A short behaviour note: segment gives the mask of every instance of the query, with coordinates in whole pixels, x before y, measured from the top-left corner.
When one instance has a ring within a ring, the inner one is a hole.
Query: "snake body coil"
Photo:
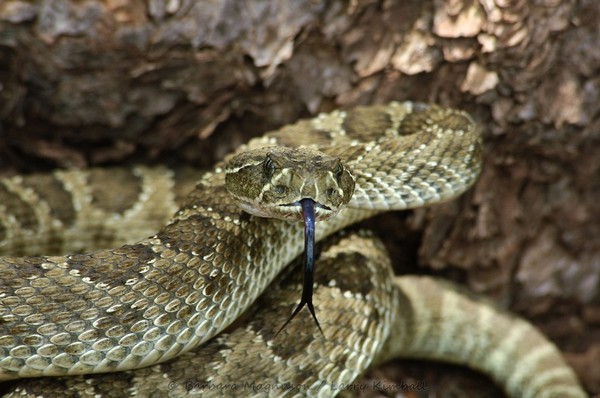
[[[350,382],[371,362],[389,335],[387,354],[438,358],[480,367],[516,396],[585,396],[569,368],[565,366],[557,350],[528,324],[515,320],[482,303],[473,304],[470,319],[459,308],[472,302],[446,288],[440,291],[444,299],[422,300],[409,291],[438,282],[411,280],[382,288],[385,293],[375,293],[373,280],[352,289],[355,309],[361,300],[380,295],[399,310],[394,316],[377,303],[362,312],[370,321],[356,323],[340,315],[340,309],[326,299],[341,300],[338,293],[329,298],[324,287],[316,292],[315,303],[324,322],[325,340],[303,321],[295,320],[282,332],[283,343],[274,344],[274,332],[289,313],[289,307],[265,315],[261,322],[247,326],[257,337],[260,349],[239,340],[214,340],[198,355],[194,350],[223,330],[242,314],[286,265],[303,250],[302,227],[299,223],[255,217],[241,211],[225,187],[225,168],[230,157],[203,176],[166,227],[152,237],[114,249],[61,256],[0,257],[0,380],[124,371],[125,377],[138,383],[133,392],[150,396],[152,387],[160,391],[170,379],[178,380],[177,388],[164,390],[173,396],[209,392],[206,388],[186,389],[180,380],[225,380],[264,376],[267,366],[277,371],[276,382],[301,379],[305,389],[285,391],[297,395],[332,395],[316,385],[330,379],[338,383]],[[317,240],[346,226],[384,210],[412,208],[442,202],[458,196],[474,182],[481,167],[481,142],[472,119],[463,111],[406,102],[335,112],[293,125],[253,140],[235,153],[241,163],[233,173],[244,168],[244,156],[260,148],[278,145],[308,148],[342,160],[352,171],[356,188],[347,206],[335,217],[318,223]],[[286,186],[289,191],[307,183],[285,166],[258,190],[242,180],[233,188],[252,202],[274,196]],[[7,236],[5,246],[27,251],[27,228],[51,232],[63,228],[68,218],[57,217],[47,225],[23,226],[18,220],[36,220],[21,213],[14,217],[5,215],[0,234]],[[21,199],[40,187],[16,179],[3,184],[0,192],[18,208]],[[243,356],[236,349],[268,359],[272,366],[256,363],[261,368],[236,376]],[[100,385],[102,380],[115,384],[112,374],[90,379],[58,379],[80,392],[77,383]],[[315,190],[333,198],[341,179],[333,182],[324,176],[326,183],[313,181]],[[328,285],[342,290],[349,287],[354,276],[341,269],[341,279],[332,278]],[[40,204],[39,212],[52,213],[50,202],[69,208],[57,195]],[[346,239],[351,252],[358,244],[371,249],[375,258],[384,257],[373,244]],[[85,198],[74,198],[74,208],[89,206],[100,193],[92,192]],[[287,347],[295,352],[313,353],[286,371],[294,363],[290,352],[275,347]],[[505,335],[495,335],[492,323],[498,321],[507,328]],[[535,355],[520,351],[528,337],[535,348]],[[60,187],[66,196],[77,190],[77,183]],[[523,367],[520,376],[510,369],[518,358]],[[281,390],[261,391],[257,395],[280,395]],[[156,205],[155,212],[167,212],[171,205]],[[352,325],[338,332],[339,318]],[[468,334],[467,322],[473,322],[476,334]],[[155,192],[149,190],[138,195],[148,200]],[[369,258],[369,253],[351,255],[354,259]],[[328,266],[320,263],[318,273],[327,273]],[[548,373],[540,363],[553,363]],[[310,374],[308,365],[313,362],[317,368]],[[337,341],[332,352],[323,351]],[[455,302],[457,311],[445,307]],[[160,364],[179,355],[178,360]],[[277,364],[288,360],[282,370]],[[256,163],[249,156],[246,165]],[[12,224],[17,233],[5,227]],[[42,380],[40,386],[54,382]],[[137,173],[143,179],[146,172]]]

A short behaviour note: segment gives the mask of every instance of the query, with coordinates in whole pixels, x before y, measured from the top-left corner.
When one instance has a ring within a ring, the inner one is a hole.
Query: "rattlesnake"
[[[139,370],[125,372],[123,378],[139,382],[129,391],[149,396],[155,389],[176,396],[186,393],[222,393],[215,386],[227,384],[230,393],[246,396],[249,392],[224,381],[249,382],[252,375],[266,374],[269,367],[279,371],[269,379],[254,379],[254,383],[274,387],[253,392],[259,395],[333,395],[329,383],[347,384],[371,362],[371,356],[382,347],[386,334],[391,335],[380,357],[399,354],[421,357],[432,356],[481,368],[516,396],[585,396],[571,370],[563,362],[558,351],[527,323],[502,315],[488,305],[477,304],[432,279],[403,279],[393,288],[385,276],[380,284],[405,318],[397,318],[395,327],[388,326],[398,317],[381,308],[361,311],[368,318],[350,322],[348,312],[355,318],[360,311],[345,310],[350,329],[339,326],[339,311],[326,301],[325,289],[316,291],[316,306],[323,321],[323,337],[309,323],[294,319],[277,338],[273,336],[289,307],[264,315],[263,322],[249,326],[262,349],[234,337],[235,346],[221,339],[212,341],[199,356],[193,349],[226,328],[253,302],[285,265],[302,251],[302,229],[299,223],[251,216],[240,210],[225,187],[225,166],[228,159],[203,176],[168,225],[152,237],[119,248],[65,256],[0,257],[0,380],[118,371],[149,366],[181,355],[181,359]],[[406,102],[324,114],[255,139],[236,152],[235,160],[254,149],[274,145],[293,146],[299,144],[342,159],[354,173],[355,189],[349,204],[337,216],[318,224],[318,240],[352,223],[385,210],[417,207],[452,199],[471,185],[480,170],[481,142],[472,119],[463,111]],[[359,237],[340,238],[352,253],[338,270],[342,279],[328,282],[330,288],[341,290],[358,283],[363,291],[337,294],[354,300],[354,309],[378,294],[371,287],[375,285],[367,276],[355,276],[347,271],[349,260],[383,257],[376,244]],[[47,379],[30,385],[49,393],[52,380],[88,394],[103,381],[106,396],[120,384],[113,374],[85,378]],[[2,186],[7,197],[35,196],[35,187],[18,179]],[[56,218],[40,228],[48,233],[62,229],[67,219]],[[267,359],[256,368],[240,361],[250,354]],[[73,207],[84,207],[95,199],[93,194],[75,203]],[[36,212],[52,213],[46,201],[28,220],[35,219]],[[479,339],[462,333],[472,327],[483,336]],[[280,389],[290,379],[302,389]],[[27,253],[27,243],[6,243]],[[4,225],[18,224],[19,218],[6,216]],[[425,290],[434,289],[428,301],[418,298]],[[290,359],[297,350],[307,355],[297,358],[293,368]],[[318,347],[337,344],[326,356]],[[78,190],[77,183],[63,186],[63,192]],[[280,177],[264,193],[286,182]],[[184,380],[198,381],[188,392]],[[155,211],[166,211],[170,206],[163,203]],[[327,272],[327,265],[320,265],[317,274]],[[453,302],[462,312],[446,308]],[[18,236],[5,228],[0,234]],[[223,360],[219,365],[211,362],[216,356]],[[152,196],[152,192],[144,192],[144,200]],[[53,200],[65,206],[58,195]],[[26,242],[28,233],[18,235]]]

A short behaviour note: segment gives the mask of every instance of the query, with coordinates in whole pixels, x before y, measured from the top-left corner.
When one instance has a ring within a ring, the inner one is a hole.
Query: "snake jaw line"
[[[281,205],[280,208],[293,209],[299,213],[302,218],[302,221],[305,222],[303,214],[303,208],[302,202],[310,199],[313,203],[314,209],[315,216],[314,214],[315,220],[319,221],[326,220],[338,214],[339,210],[335,210],[330,207],[317,202],[309,198],[305,198],[298,201],[285,205]]]
[[[287,204],[283,204],[271,207],[268,211],[262,211],[253,203],[243,201],[243,199],[238,199],[238,206],[247,213],[257,217],[270,218],[274,218],[274,213],[280,216],[277,218],[289,221],[302,221],[302,211],[300,201]],[[322,221],[327,220],[335,216],[339,213],[339,210],[333,209],[325,205],[315,202],[315,219],[318,221]]]

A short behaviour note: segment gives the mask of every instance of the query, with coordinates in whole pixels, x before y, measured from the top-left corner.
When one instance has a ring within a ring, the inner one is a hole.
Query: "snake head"
[[[351,200],[355,186],[354,177],[340,159],[309,148],[265,147],[244,152],[231,158],[226,169],[226,188],[242,209],[251,214],[262,217],[269,217],[297,221],[303,221],[300,200],[311,199],[315,202],[315,215],[317,220],[324,220],[333,216]]]

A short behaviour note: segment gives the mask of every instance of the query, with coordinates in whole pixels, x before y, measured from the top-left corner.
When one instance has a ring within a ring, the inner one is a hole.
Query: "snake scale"
[[[323,114],[254,139],[199,178],[194,172],[179,178],[164,169],[137,168],[130,172],[59,172],[46,176],[16,177],[0,181],[0,251],[6,255],[0,258],[0,381],[46,376],[56,377],[12,381],[7,396],[58,396],[68,390],[71,396],[180,396],[188,395],[331,396],[346,387],[372,363],[398,356],[435,359],[463,364],[488,374],[513,397],[586,397],[575,376],[556,348],[529,324],[439,280],[423,277],[392,277],[383,245],[365,235],[337,235],[321,249],[316,275],[315,304],[325,335],[321,335],[305,310],[278,335],[274,335],[296,304],[301,284],[296,271],[279,279],[236,329],[221,333],[243,314],[276,277],[303,249],[302,223],[252,216],[241,210],[229,191],[236,191],[251,202],[282,196],[284,191],[308,192],[326,202],[325,211],[337,207],[336,196],[344,196],[341,170],[351,170],[355,188],[348,204],[334,217],[317,223],[317,240],[382,211],[431,205],[457,197],[475,181],[481,165],[481,141],[474,122],[466,112],[430,105],[405,102]],[[335,161],[325,174],[313,170],[273,169],[264,146],[300,147],[343,161],[342,169]],[[138,235],[141,240],[113,249],[104,249],[81,254],[38,256],[40,250],[81,250],[86,242],[100,241],[109,246],[126,235]],[[264,171],[258,186],[240,177],[228,191],[224,177],[248,170],[244,164]],[[180,200],[179,208],[158,234],[143,239],[144,233],[170,216]],[[182,194],[196,177],[200,181],[188,196]],[[253,158],[253,153],[263,153],[264,159]]]

